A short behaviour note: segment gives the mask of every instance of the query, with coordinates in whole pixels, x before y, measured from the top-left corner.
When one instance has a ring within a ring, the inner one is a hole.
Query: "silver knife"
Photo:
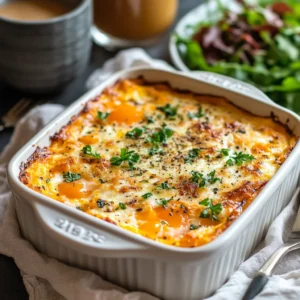
[[[300,206],[299,206],[296,218],[290,235],[288,241],[281,246],[267,261],[262,267],[255,275],[250,284],[245,294],[241,300],[250,300],[260,293],[268,281],[270,276],[272,276],[274,270],[277,264],[283,256],[289,252],[300,248]],[[300,187],[298,187],[293,195],[292,199],[298,198],[300,190]]]

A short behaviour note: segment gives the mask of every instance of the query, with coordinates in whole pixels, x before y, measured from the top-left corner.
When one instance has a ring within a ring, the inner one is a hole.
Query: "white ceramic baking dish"
[[[154,82],[166,81],[176,88],[225,97],[240,107],[260,116],[269,116],[273,112],[279,121],[287,125],[295,134],[300,135],[300,123],[297,115],[273,103],[255,88],[226,77],[203,72],[196,73],[198,78],[176,72],[145,68],[119,72],[94,89],[83,96],[41,131],[16,154],[9,164],[8,173],[9,182],[15,197],[16,211],[23,234],[36,248],[50,256],[75,266],[97,272],[105,278],[131,290],[142,290],[167,300],[202,299],[210,295],[225,282],[228,278],[248,256],[264,235],[269,225],[289,201],[298,183],[300,144],[298,143],[286,161],[249,207],[229,228],[210,244],[195,248],[181,248],[162,244],[130,232],[104,221],[98,219],[40,194],[23,185],[18,178],[20,164],[32,154],[37,146],[49,146],[49,138],[82,109],[86,102],[100,93],[105,88],[121,78],[134,78],[142,75],[147,81]]]

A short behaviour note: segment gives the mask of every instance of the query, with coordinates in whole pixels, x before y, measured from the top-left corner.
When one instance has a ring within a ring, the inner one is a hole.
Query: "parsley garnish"
[[[153,123],[154,123],[154,121],[152,117],[148,116],[146,116],[146,120],[148,124]]]
[[[202,108],[201,106],[197,109],[199,110],[195,113],[188,112],[187,116],[191,119],[196,119],[204,116],[206,115],[202,112]]]
[[[120,202],[119,204],[119,208],[123,210],[127,209],[126,208],[126,205],[124,203]]]
[[[190,226],[190,230],[195,230],[201,227],[199,226],[201,225],[196,225],[192,224]]]
[[[168,199],[162,198],[160,199],[155,201],[160,205],[165,207],[166,205],[167,207],[168,202],[172,200],[173,198]]]
[[[198,205],[203,205],[207,207],[207,208],[202,211],[200,215],[200,218],[207,218],[211,217],[212,220],[218,221],[218,217],[217,216],[222,210],[222,205],[223,204],[219,203],[213,206],[212,199],[207,198],[198,203],[200,204]]]
[[[217,171],[213,170],[215,171],[210,172],[207,176],[206,180],[211,184],[216,183],[214,182],[220,181],[220,178],[216,178],[215,176],[215,172]]]
[[[229,153],[230,149],[221,149],[219,152],[224,156],[229,156]]]
[[[196,171],[192,171],[191,174],[192,172],[192,176],[191,181],[197,183],[199,187],[204,187],[205,185],[205,180],[203,174]]]
[[[138,154],[133,151],[128,151],[128,149],[124,148],[122,148],[120,152],[120,156],[116,156],[111,158],[110,161],[112,165],[119,166],[124,162],[127,161],[130,168],[131,169],[133,169],[134,164],[138,162],[140,158],[139,154]]]
[[[152,156],[156,154],[163,153],[163,149],[161,149],[158,145],[154,145],[153,147],[149,149],[149,155]]]
[[[105,120],[110,114],[110,113],[98,111],[97,114],[97,118],[101,120]]]
[[[174,131],[172,129],[165,126],[163,126],[163,128],[158,131],[154,133],[149,137],[146,140],[150,143],[154,145],[153,147],[149,149],[149,155],[152,156],[159,153],[163,153],[163,151],[164,150],[160,149],[159,144],[164,143],[166,143],[168,139],[169,138],[173,135]]]
[[[249,154],[246,154],[242,152],[235,152],[228,160],[227,159],[226,166],[231,166],[235,164],[239,166],[240,166],[245,162],[249,162],[255,159],[255,157]]]
[[[132,130],[128,132],[127,132],[125,136],[128,138],[135,139],[137,139],[143,134],[144,130],[145,129],[137,127]]]
[[[141,196],[145,199],[147,199],[153,195],[151,192],[149,192],[144,194]]]
[[[215,177],[215,170],[208,174],[206,178],[204,176],[202,173],[195,171],[193,171],[191,172],[192,176],[190,180],[193,182],[197,183],[200,188],[205,186],[206,182],[211,183],[209,184],[214,184],[215,182],[220,181],[220,178]]]
[[[49,183],[51,180],[52,179],[46,179],[46,183]]]
[[[165,113],[165,116],[170,119],[174,119],[175,115],[176,117],[178,106],[173,106],[173,107],[169,104],[166,105],[162,107],[157,107],[157,109]]]
[[[78,173],[65,172],[63,173],[63,177],[65,181],[66,182],[68,183],[81,179],[81,175]]]
[[[159,185],[159,188],[163,189],[167,189],[167,190],[171,189],[171,188],[167,181],[162,183]]]
[[[188,156],[184,158],[185,163],[189,163],[190,164],[195,161],[195,160],[198,156],[200,152],[200,149],[199,148],[195,148],[191,150],[189,150],[188,155]]]
[[[87,145],[82,148],[82,152],[86,155],[91,156],[95,158],[100,158],[100,155],[97,153],[92,151],[92,147],[89,145]]]
[[[154,133],[149,137],[148,136],[147,141],[155,145],[158,144],[162,143],[166,143],[169,137],[170,138],[174,133],[174,132],[172,129],[165,126],[163,128],[158,131]]]

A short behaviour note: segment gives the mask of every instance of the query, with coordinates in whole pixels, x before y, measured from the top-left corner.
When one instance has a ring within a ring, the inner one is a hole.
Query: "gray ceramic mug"
[[[0,17],[0,79],[15,88],[29,92],[36,93],[44,93],[57,91],[61,89],[68,83],[85,69],[89,61],[91,50],[91,42],[90,31],[92,19],[92,7],[91,0],[56,0],[75,8],[69,12],[61,16],[51,19],[40,21],[21,21]],[[14,0],[0,0],[0,5],[3,3]]]

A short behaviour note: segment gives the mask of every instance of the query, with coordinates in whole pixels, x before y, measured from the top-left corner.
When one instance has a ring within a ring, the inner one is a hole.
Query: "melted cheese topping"
[[[75,117],[53,137],[49,148],[38,149],[21,168],[20,179],[24,184],[36,191],[96,217],[112,223],[138,234],[168,244],[184,247],[193,247],[205,244],[213,240],[231,224],[253,200],[268,181],[277,171],[297,142],[297,138],[288,132],[285,127],[268,118],[254,116],[236,107],[223,98],[178,92],[163,84],[147,84],[142,79],[120,81],[89,102],[81,113]],[[119,156],[123,148],[123,161]],[[132,134],[126,134],[137,128]]]

